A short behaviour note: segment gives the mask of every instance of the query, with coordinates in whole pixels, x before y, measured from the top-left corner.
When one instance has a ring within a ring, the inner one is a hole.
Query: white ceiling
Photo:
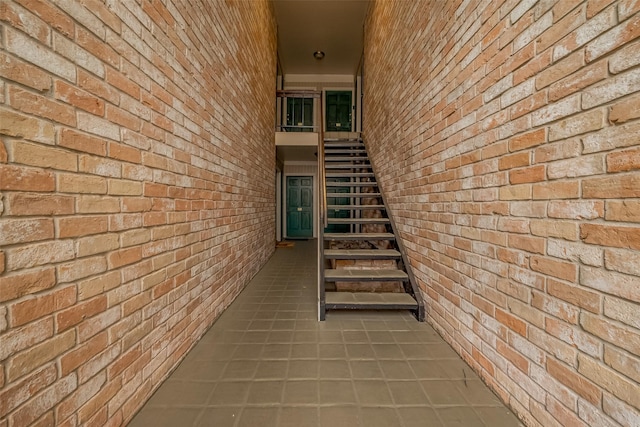
[[[363,48],[363,24],[370,1],[366,0],[274,0],[278,31],[278,53],[284,74],[345,74],[354,75],[357,71]],[[325,58],[317,61],[312,54],[318,50],[325,52]]]

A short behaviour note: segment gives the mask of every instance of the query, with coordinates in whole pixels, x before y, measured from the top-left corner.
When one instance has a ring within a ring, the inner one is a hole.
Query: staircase
[[[416,297],[417,290],[411,272],[406,268],[407,264],[401,242],[396,239],[392,220],[389,216],[364,144],[360,138],[354,139],[324,138],[324,164],[323,162],[326,193],[326,228],[321,227],[319,286],[319,318],[324,321],[327,310],[410,310],[420,322],[424,320],[424,308],[420,299]]]

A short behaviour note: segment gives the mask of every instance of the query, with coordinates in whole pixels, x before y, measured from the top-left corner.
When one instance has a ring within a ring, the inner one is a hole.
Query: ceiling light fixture
[[[314,58],[318,60],[320,60],[324,58],[325,57],[325,53],[322,51],[318,50],[313,53]]]

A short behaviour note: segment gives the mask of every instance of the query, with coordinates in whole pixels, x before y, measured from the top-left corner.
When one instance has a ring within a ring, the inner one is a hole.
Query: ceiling
[[[370,1],[366,0],[274,0],[275,10],[278,29],[278,54],[284,74],[356,74],[363,49],[363,25]],[[313,53],[318,50],[325,52],[325,58],[321,60],[314,59]]]

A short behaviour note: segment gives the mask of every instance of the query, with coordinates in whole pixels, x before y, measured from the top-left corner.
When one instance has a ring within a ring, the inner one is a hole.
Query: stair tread
[[[350,192],[346,193],[327,193],[326,197],[344,197],[363,198],[367,198],[380,197],[381,193],[377,192],[371,193],[363,193],[359,192],[351,193],[353,192]]]
[[[328,218],[327,220],[329,224],[380,224],[385,223],[385,224],[390,222],[389,218]]]
[[[337,163],[333,163],[335,164],[326,165],[325,168],[328,169],[342,169],[340,168],[347,169],[371,169],[373,165],[367,164],[359,164],[347,163],[343,164]]]
[[[381,210],[386,209],[384,205],[329,205],[328,204],[327,209],[340,210],[350,210],[371,209],[379,209]],[[346,193],[344,194],[348,194],[350,193]]]
[[[327,182],[326,185],[328,187],[349,187],[370,186],[377,186],[377,182],[366,181],[364,182]]]
[[[414,298],[410,295],[406,293],[379,293],[357,292],[326,292],[325,296],[325,300],[327,308],[362,308],[416,308],[417,304]]]
[[[391,233],[325,233],[324,236],[325,240],[395,240],[395,235]]]
[[[328,249],[324,251],[325,258],[334,259],[392,259],[402,257],[399,251],[391,249]]]
[[[368,156],[366,155],[359,155],[357,156],[325,156],[325,162],[334,162],[353,161],[361,161],[368,160]]]
[[[330,173],[326,173],[326,177],[331,178],[340,178],[361,177],[372,177],[374,176],[373,172],[328,172]]]
[[[386,270],[388,269],[368,269],[364,270],[348,269],[325,269],[324,276],[326,281],[387,281],[408,280],[408,275],[404,271],[396,269]]]

